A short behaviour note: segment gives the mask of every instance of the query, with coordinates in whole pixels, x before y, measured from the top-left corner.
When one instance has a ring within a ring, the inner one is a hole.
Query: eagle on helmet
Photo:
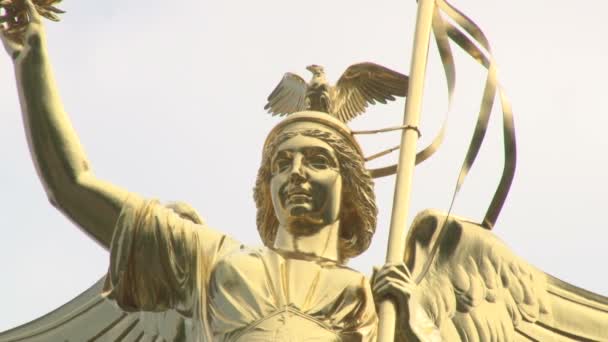
[[[334,86],[329,84],[323,67],[318,65],[309,65],[306,69],[314,75],[308,84],[303,78],[296,74],[287,72],[269,96],[264,109],[274,115],[284,116],[300,111],[309,110],[329,113],[345,123],[364,112],[370,104],[381,103],[385,104],[389,101],[394,101],[396,97],[403,97],[407,95],[409,80],[408,76],[371,62],[365,62],[352,65],[345,71]]]

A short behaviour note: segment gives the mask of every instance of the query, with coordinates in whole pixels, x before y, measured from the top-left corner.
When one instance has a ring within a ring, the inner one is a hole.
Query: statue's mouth
[[[306,190],[302,188],[293,188],[295,189],[290,189],[287,193],[287,202],[291,204],[295,204],[310,201],[312,198],[311,194]]]
[[[293,195],[288,197],[288,199],[287,203],[290,204],[301,204],[308,203],[310,202],[312,198],[309,196],[305,195],[301,195],[297,194],[299,195]]]

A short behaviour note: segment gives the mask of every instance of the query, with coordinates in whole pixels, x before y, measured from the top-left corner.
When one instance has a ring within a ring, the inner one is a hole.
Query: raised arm
[[[107,249],[110,244],[115,224],[120,212],[122,204],[128,193],[124,190],[96,178],[76,133],[62,105],[47,53],[45,32],[38,14],[31,0],[25,0],[29,21],[20,32],[11,32],[6,29],[22,25],[23,16],[15,21],[15,4],[22,1],[0,0],[0,6],[5,12],[3,19],[8,22],[0,30],[2,42],[13,61],[25,129],[33,160],[50,202]]]

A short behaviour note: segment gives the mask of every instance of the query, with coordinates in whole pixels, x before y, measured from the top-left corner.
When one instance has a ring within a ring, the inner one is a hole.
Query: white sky
[[[132,191],[166,200],[184,200],[196,206],[210,224],[249,244],[258,245],[252,189],[265,135],[278,120],[263,113],[265,99],[286,70],[310,77],[303,67],[311,63],[323,64],[334,82],[352,62],[373,61],[407,73],[409,62],[416,1],[212,1],[110,0],[102,2],[65,1],[63,23],[47,25],[50,51],[64,102],[98,175]],[[519,255],[550,274],[597,293],[608,295],[608,284],[604,263],[608,256],[606,224],[603,220],[608,184],[604,179],[608,171],[608,137],[602,136],[608,123],[604,99],[608,75],[605,13],[608,6],[604,1],[454,0],[455,4],[487,32],[500,67],[500,77],[514,106],[519,149],[519,163],[513,188],[495,231]],[[100,279],[108,265],[107,254],[50,205],[34,172],[27,148],[9,58],[0,59],[0,205],[4,217],[0,242],[0,331],[22,324],[62,305]],[[457,100],[450,120],[449,133],[441,152],[416,170],[411,213],[430,207],[446,210],[479,106],[484,72],[463,55],[457,54]],[[496,110],[487,142],[455,206],[454,214],[481,220],[503,166],[499,114]],[[446,104],[445,87],[435,47],[432,46],[422,126],[424,143],[430,140],[438,126]],[[377,195],[381,212],[377,234],[369,251],[350,265],[367,273],[384,259],[392,196],[393,177],[377,181]],[[402,121],[403,100],[393,105],[378,107],[353,123],[355,129],[395,126]],[[363,139],[368,154],[399,143],[398,133]],[[382,161],[382,165],[396,160],[396,154]]]

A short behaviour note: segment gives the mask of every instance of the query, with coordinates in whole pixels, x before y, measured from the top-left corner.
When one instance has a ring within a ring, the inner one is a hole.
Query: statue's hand
[[[413,296],[417,299],[417,287],[407,266],[403,262],[391,264],[391,263],[386,264],[381,268],[374,268],[374,273],[372,277],[372,290],[376,304],[387,298],[392,299],[397,307],[397,312],[401,313],[405,313],[409,311],[409,303]]]
[[[40,49],[45,42],[45,33],[41,18],[32,0],[0,0],[0,37],[5,49],[12,59],[16,60],[23,57],[33,50]]]

